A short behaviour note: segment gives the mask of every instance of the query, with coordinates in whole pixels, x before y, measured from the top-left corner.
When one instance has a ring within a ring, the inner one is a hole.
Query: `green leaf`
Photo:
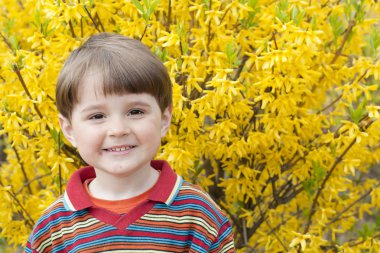
[[[292,20],[293,20],[295,25],[299,25],[301,22],[305,14],[305,11],[301,9],[300,9],[296,6],[294,5],[292,9]]]
[[[36,22],[37,26],[38,24],[37,28],[41,23],[41,14],[40,16],[41,12],[40,14],[40,9],[36,9],[35,11],[34,18]]]
[[[312,30],[315,31],[317,27],[317,19],[315,14],[314,13],[311,20]]]
[[[23,69],[24,67],[24,60],[23,62],[24,57],[21,55],[18,59],[17,65],[19,69]]]
[[[356,13],[355,17],[355,21],[359,23],[363,21],[364,20],[365,12],[365,5],[363,0],[359,1],[361,2],[357,1],[352,1],[352,3],[354,7]]]
[[[360,102],[356,108],[353,107],[353,105],[349,105],[349,113],[350,117],[355,124],[359,124],[360,120],[365,116],[367,112],[366,111],[366,107],[367,103],[366,100],[362,100],[364,101]]]
[[[53,139],[57,145],[57,150],[59,150],[63,147],[64,143],[62,140],[61,136],[61,132],[54,129],[53,128],[50,132]]]
[[[9,36],[10,35],[10,31],[11,31],[14,25],[14,18],[9,19],[7,22],[6,21],[2,29],[3,32],[5,36]]]
[[[334,37],[334,41],[336,45],[337,44],[337,40],[338,38],[344,31],[343,23],[341,19],[338,14],[334,14],[330,16],[329,21],[330,25],[331,25]]]
[[[322,167],[319,161],[317,162],[313,160],[312,163],[312,167],[314,172],[314,176],[316,181],[319,182],[325,177],[326,173],[326,169]]]
[[[376,230],[379,231],[380,229],[380,215],[379,213],[376,217],[375,226],[376,224]]]
[[[236,51],[235,46],[233,42],[231,42],[226,45],[226,50],[225,50],[229,64],[230,64],[232,67],[236,60],[236,56],[238,54],[234,51]]]
[[[304,181],[302,185],[303,185],[303,188],[307,194],[310,199],[313,195],[314,195],[316,186],[316,183],[314,179],[310,178],[305,181]]]
[[[205,169],[202,165],[201,167],[199,161],[196,161],[194,165],[195,173],[194,171],[193,177],[193,181],[196,181],[197,178],[204,169],[205,171]]]
[[[247,4],[250,8],[255,9],[257,5],[258,1],[259,0],[248,0]]]
[[[151,10],[151,13],[153,13],[159,2],[159,0],[155,0],[152,5],[151,5],[149,9]]]
[[[151,15],[154,11],[159,2],[159,0],[154,0],[153,4],[150,0],[143,0],[143,5],[140,1],[136,0],[132,0],[134,4],[142,15],[142,17],[147,24],[149,20]]]
[[[283,0],[279,2],[280,3],[276,5],[275,10],[275,14],[278,19],[283,23],[288,23],[290,20],[290,16],[288,14],[288,2],[287,0]]]
[[[358,234],[365,239],[366,239],[373,236],[375,234],[375,230],[376,226],[374,224],[367,222],[366,221],[363,225],[362,229],[358,230]]]
[[[373,27],[371,31],[371,33],[367,38],[367,44],[364,50],[367,56],[377,57],[377,49],[379,48],[380,42],[380,31],[377,27]]]
[[[246,29],[246,28],[250,28],[256,25],[256,24],[254,21],[256,14],[260,12],[260,8],[261,7],[257,6],[258,0],[249,0],[247,1],[239,1],[242,3],[246,5],[252,9],[253,10],[249,10],[248,16],[245,18],[241,20],[242,27]]]
[[[142,14],[146,12],[145,11],[143,7],[139,1],[137,0],[132,0],[133,2],[133,3]]]
[[[10,36],[9,39],[9,41],[11,45],[13,50],[15,51],[19,49],[19,44],[18,39],[14,36]]]
[[[162,51],[158,46],[155,46],[154,49],[155,54],[157,55],[162,62],[166,62],[167,60],[168,53],[166,48],[165,47]]]

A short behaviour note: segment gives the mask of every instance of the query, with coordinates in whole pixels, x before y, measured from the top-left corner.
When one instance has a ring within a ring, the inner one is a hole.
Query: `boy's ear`
[[[62,131],[67,140],[72,144],[72,146],[76,147],[76,145],[75,138],[74,138],[72,126],[70,120],[60,114],[59,115],[59,123]]]
[[[167,107],[162,114],[161,125],[161,137],[163,138],[166,134],[168,131],[170,127],[172,114],[172,107],[171,105]]]

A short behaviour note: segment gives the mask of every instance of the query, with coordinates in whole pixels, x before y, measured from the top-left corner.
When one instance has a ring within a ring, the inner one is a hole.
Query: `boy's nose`
[[[130,133],[130,129],[127,123],[122,119],[115,119],[110,122],[109,132],[108,130],[110,136],[115,136],[115,137],[127,135]]]

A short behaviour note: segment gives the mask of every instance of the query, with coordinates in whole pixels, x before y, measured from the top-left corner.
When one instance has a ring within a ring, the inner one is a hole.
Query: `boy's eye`
[[[142,110],[138,109],[132,109],[134,110],[130,110],[128,113],[128,116],[138,116],[144,114],[144,112]]]
[[[94,120],[99,119],[105,118],[104,117],[104,115],[102,114],[95,114],[93,115],[92,115],[88,118],[91,119],[96,119]]]

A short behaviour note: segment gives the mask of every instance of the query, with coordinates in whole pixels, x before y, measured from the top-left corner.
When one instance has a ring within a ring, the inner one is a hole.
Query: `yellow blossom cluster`
[[[140,0],[0,0],[0,89],[1,109],[0,113],[1,153],[6,159],[0,163],[0,236],[10,245],[23,245],[40,213],[62,192],[71,173],[83,163],[76,151],[63,137],[58,125],[54,91],[58,74],[65,58],[89,36],[103,31],[120,33],[141,40],[165,63],[173,83],[173,115],[172,126],[157,156],[168,160],[176,171],[186,179],[202,186],[226,212],[233,223],[236,246],[239,252],[380,252],[380,185],[379,181],[380,143],[380,91],[380,2],[372,0],[309,0]]]

